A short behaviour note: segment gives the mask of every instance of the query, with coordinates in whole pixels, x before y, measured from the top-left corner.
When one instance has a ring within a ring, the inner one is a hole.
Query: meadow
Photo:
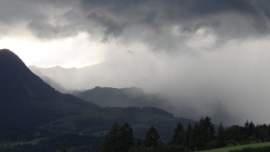
[[[222,148],[215,149],[209,150],[199,151],[202,152],[229,152],[237,150],[242,150],[248,148],[257,148],[270,147],[270,142],[266,142],[264,143],[248,144],[244,145],[230,146]]]

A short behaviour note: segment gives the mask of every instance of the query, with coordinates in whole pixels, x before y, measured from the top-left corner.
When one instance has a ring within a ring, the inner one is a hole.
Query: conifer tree
[[[152,127],[147,131],[145,139],[144,144],[146,147],[157,147],[159,145],[160,141],[160,136],[157,130],[153,127]]]
[[[185,130],[182,124],[180,123],[179,123],[174,131],[174,134],[172,139],[171,144],[180,146],[184,146],[186,135]]]

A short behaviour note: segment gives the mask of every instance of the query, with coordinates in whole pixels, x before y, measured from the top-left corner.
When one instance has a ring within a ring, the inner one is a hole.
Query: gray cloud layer
[[[269,21],[270,13],[270,0],[264,0],[77,0],[0,0],[0,27],[1,33],[7,32],[13,28],[24,26],[40,38],[50,39],[75,35],[79,32],[87,32],[94,38],[103,40],[120,42],[119,48],[114,47],[106,56],[106,61],[101,68],[97,68],[94,76],[90,72],[85,78],[79,73],[79,82],[72,88],[87,88],[79,84],[118,86],[136,86],[163,94],[172,100],[176,111],[186,109],[186,113],[194,118],[208,113],[216,117],[221,110],[227,111],[231,116],[220,114],[219,118],[226,117],[237,123],[246,119],[255,119],[260,122],[269,122],[268,101],[270,97],[267,93],[270,89],[268,82],[269,71],[267,66],[270,55],[267,51],[270,47],[268,44],[269,40],[270,25]],[[65,76],[61,78],[64,82]],[[131,50],[126,53],[126,49]]]
[[[48,37],[63,36],[77,33],[79,31],[87,31],[91,33],[98,33],[107,36],[118,36],[124,33],[129,33],[128,36],[133,32],[137,32],[131,36],[138,37],[145,30],[151,30],[155,33],[158,33],[172,37],[167,31],[175,26],[180,26],[184,32],[191,32],[201,27],[206,27],[211,29],[225,37],[231,37],[248,36],[256,34],[264,34],[269,32],[269,17],[270,13],[269,4],[270,2],[266,0],[182,0],[123,0],[82,0],[78,1],[66,0],[5,0],[0,2],[0,23],[3,25],[11,25],[25,23],[33,32],[39,36]]]
[[[124,0],[126,1],[116,0],[111,1],[109,0],[102,1],[90,0],[83,0],[84,10],[89,13],[89,19],[93,16],[100,22],[105,24],[109,33],[123,30],[127,27],[138,24],[142,24],[147,26],[159,28],[164,26],[183,25],[186,30],[191,30],[200,26],[209,26],[224,34],[231,30],[240,30],[240,31],[251,28],[258,33],[269,29],[268,25],[269,9],[264,7],[269,5],[269,1],[263,0],[256,1],[252,0],[180,0],[172,0],[168,1],[164,0],[146,0],[148,1],[139,0],[135,1],[131,0]],[[226,15],[235,16],[235,18],[224,18]],[[234,22],[233,27],[227,26]],[[226,29],[229,31],[221,31]],[[247,31],[243,31],[245,34]]]

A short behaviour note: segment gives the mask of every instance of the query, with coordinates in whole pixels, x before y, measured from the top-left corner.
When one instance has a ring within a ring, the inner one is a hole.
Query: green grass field
[[[252,144],[244,145],[234,146],[222,148],[210,150],[200,151],[201,152],[230,152],[232,150],[240,150],[246,148],[253,148],[266,147],[270,146],[270,142],[268,142],[264,143]]]

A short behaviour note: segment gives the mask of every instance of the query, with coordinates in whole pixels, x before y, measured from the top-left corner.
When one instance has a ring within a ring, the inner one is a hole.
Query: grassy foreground
[[[201,152],[230,152],[232,150],[240,150],[246,148],[253,148],[266,147],[270,146],[270,142],[266,142],[264,143],[250,144],[244,145],[234,146],[222,148],[214,149],[210,150],[200,151]]]

